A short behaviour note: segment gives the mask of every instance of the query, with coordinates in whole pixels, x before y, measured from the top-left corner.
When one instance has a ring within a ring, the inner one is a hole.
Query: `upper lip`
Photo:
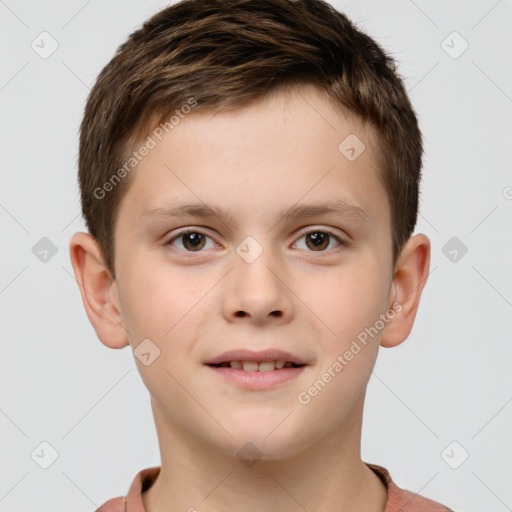
[[[219,364],[224,362],[237,361],[264,362],[262,361],[288,361],[297,364],[303,365],[308,364],[305,360],[298,356],[278,349],[269,349],[261,351],[253,351],[245,349],[235,349],[223,353],[207,361],[205,364]]]

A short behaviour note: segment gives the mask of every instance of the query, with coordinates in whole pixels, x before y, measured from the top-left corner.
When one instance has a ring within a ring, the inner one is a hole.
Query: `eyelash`
[[[306,251],[313,253],[317,252],[319,253],[323,253],[343,248],[349,246],[349,243],[336,234],[329,230],[321,229],[313,229],[308,231],[301,234],[297,241],[310,234],[316,233],[320,233],[329,235],[329,237],[334,238],[339,244],[338,246],[332,249],[328,249],[316,251],[312,250]],[[188,234],[194,233],[195,234],[199,234],[208,238],[214,241],[212,237],[199,230],[195,229],[186,229],[176,234],[166,242],[165,246],[172,246],[172,242],[173,242]],[[184,249],[178,249],[174,247],[172,248],[176,249],[181,252],[185,252],[191,254],[204,252],[205,250],[191,251]]]

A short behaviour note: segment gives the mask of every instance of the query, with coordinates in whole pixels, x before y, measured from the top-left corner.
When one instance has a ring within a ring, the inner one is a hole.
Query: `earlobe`
[[[418,234],[409,238],[402,251],[395,269],[392,286],[392,304],[396,303],[394,318],[386,326],[383,332],[380,345],[384,347],[394,347],[403,342],[409,335],[412,329],[418,308],[422,292],[427,280],[430,266],[430,242],[427,236],[423,234]]]
[[[103,344],[110,348],[123,348],[129,344],[128,336],[124,326],[119,306],[116,284],[109,271],[105,265],[97,241],[89,234],[80,232],[73,235],[70,242],[70,258],[86,312],[89,319],[95,330],[98,337]]]

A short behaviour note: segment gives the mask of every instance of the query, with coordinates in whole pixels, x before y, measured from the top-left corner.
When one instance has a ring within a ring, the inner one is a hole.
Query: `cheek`
[[[152,394],[157,398],[162,386],[177,401],[180,395],[180,388],[174,378],[179,382],[183,382],[187,379],[191,361],[197,358],[195,353],[197,342],[200,338],[202,323],[207,316],[207,311],[214,308],[211,296],[205,294],[213,285],[211,276],[206,279],[194,278],[190,272],[169,272],[169,267],[151,267],[151,271],[141,272],[142,265],[133,265],[133,271],[124,275],[123,300],[123,318],[129,332],[130,341],[141,377]],[[141,340],[150,339],[156,348],[149,344],[158,356],[154,362],[147,366],[137,357]]]
[[[154,339],[160,345],[164,346],[171,337],[182,327],[182,323],[187,317],[199,300],[200,290],[194,284],[193,278],[175,273],[171,274],[164,268],[158,268],[140,263],[134,264],[130,272],[126,272],[123,276],[122,314],[135,345],[141,339],[147,338]],[[150,270],[141,270],[148,266]]]
[[[379,268],[370,257],[367,264],[352,265],[342,267],[323,281],[322,287],[314,286],[316,280],[308,281],[305,285],[304,291],[308,290],[306,303],[322,322],[325,326],[326,340],[329,352],[337,352],[345,347],[349,346],[351,341],[367,328],[371,327],[379,319],[379,315],[384,312],[387,293],[386,285],[379,272]]]
[[[318,369],[311,380],[309,388],[304,390],[302,403],[311,403],[311,409],[330,410],[333,414],[325,416],[325,421],[333,426],[341,421],[344,416],[364,393],[376,361],[383,324],[379,316],[385,312],[385,285],[377,272],[371,272],[371,265],[359,270],[352,269],[339,275],[339,279],[333,279],[323,294],[318,293],[316,306],[320,312],[321,320],[330,327],[324,331],[322,354]]]
[[[121,298],[123,317],[134,353],[134,359],[142,379],[151,395],[162,403],[177,404],[184,400],[183,390],[179,383],[185,382],[187,375],[186,364],[191,355],[195,337],[194,326],[198,324],[194,316],[199,299],[204,293],[200,293],[199,287],[195,287],[189,278],[177,275],[165,275],[165,269],[160,270],[153,267],[152,271],[143,272],[134,264],[134,271],[123,275],[123,294]],[[145,361],[139,354],[150,352],[150,356]]]

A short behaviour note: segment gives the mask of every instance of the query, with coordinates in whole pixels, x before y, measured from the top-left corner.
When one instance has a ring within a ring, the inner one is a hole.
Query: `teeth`
[[[263,372],[272,371],[276,369],[280,369],[284,367],[291,367],[292,363],[280,360],[278,361],[268,361],[257,363],[259,362],[243,361],[232,361],[229,363],[232,368],[240,370],[242,369],[245,371],[258,371]]]
[[[258,368],[259,371],[262,372],[272,371],[275,370],[275,362],[273,361],[269,361],[267,362],[263,362],[259,363]]]
[[[243,367],[244,371],[258,371],[259,366],[257,362],[249,362],[245,361],[241,364],[243,364]]]

